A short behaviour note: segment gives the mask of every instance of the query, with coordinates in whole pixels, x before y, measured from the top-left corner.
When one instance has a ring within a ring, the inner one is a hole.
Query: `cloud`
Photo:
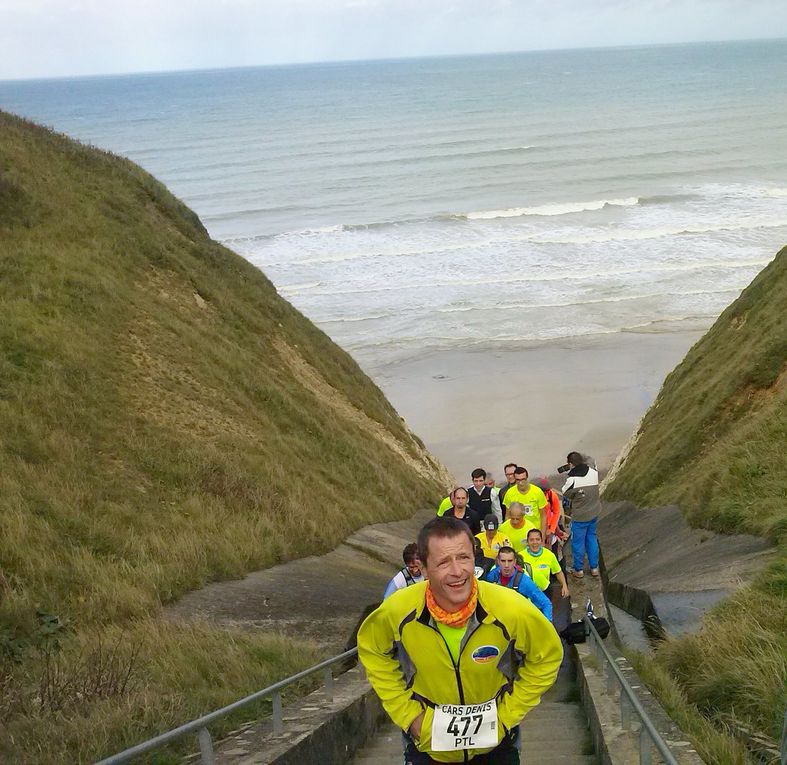
[[[230,66],[257,64],[608,45],[768,36],[787,33],[787,4],[779,0],[601,0],[347,0],[51,0],[0,0],[0,78]]]

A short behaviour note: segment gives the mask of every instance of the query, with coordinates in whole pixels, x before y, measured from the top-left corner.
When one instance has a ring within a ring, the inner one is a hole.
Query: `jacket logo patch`
[[[488,663],[496,658],[500,652],[496,646],[490,645],[485,645],[477,648],[473,651],[472,656],[473,661],[480,664]]]

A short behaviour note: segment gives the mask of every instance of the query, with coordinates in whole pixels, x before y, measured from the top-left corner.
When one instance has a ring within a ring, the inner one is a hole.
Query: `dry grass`
[[[756,765],[756,761],[750,755],[743,744],[735,739],[728,729],[713,724],[700,714],[693,705],[689,703],[681,688],[667,670],[644,655],[627,652],[627,656],[638,673],[658,697],[670,716],[690,738],[694,747],[703,760],[710,765]]]
[[[79,639],[55,657],[39,652],[23,665],[15,667],[7,683],[14,693],[14,708],[0,718],[4,732],[0,740],[0,761],[20,765],[45,765],[69,762],[89,763],[269,685],[279,679],[317,662],[322,656],[311,643],[282,635],[265,635],[194,625],[182,627],[155,621],[108,629]],[[269,714],[269,702],[262,702],[211,728],[216,735],[229,731],[243,721]],[[179,762],[178,753],[196,749],[194,740],[184,739],[183,744],[155,756],[156,763]]]

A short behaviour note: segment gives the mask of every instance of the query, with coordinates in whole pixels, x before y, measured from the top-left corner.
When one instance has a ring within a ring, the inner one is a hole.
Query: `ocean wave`
[[[358,316],[338,317],[316,318],[314,319],[317,324],[331,324],[336,323],[340,324],[347,323],[354,323],[377,320],[396,317],[396,314],[388,313],[382,313]]]
[[[278,286],[277,289],[280,292],[295,293],[314,290],[322,285],[322,282],[318,281],[312,282]]]
[[[567,308],[577,306],[581,306],[636,301],[668,296],[673,297],[694,297],[702,295],[714,295],[740,292],[739,288],[727,288],[715,290],[696,290],[681,292],[670,291],[592,299],[569,300],[561,302],[541,303],[502,303],[494,305],[483,304],[470,306],[458,306],[436,309],[436,313],[460,313],[482,311],[530,310],[550,308]]]
[[[703,193],[692,190],[682,193],[542,205],[465,213],[439,213],[429,216],[310,227],[273,234],[248,235],[224,238],[222,242],[227,245],[247,248],[255,243],[308,239],[330,238],[345,233],[374,231],[428,223],[451,223],[467,225],[468,221],[480,221],[531,216],[538,217],[551,217],[599,210],[609,207],[626,207],[664,205],[690,200],[703,199],[714,195],[713,187],[706,187]],[[327,255],[316,255],[305,260],[288,262],[309,263],[334,262],[377,256],[395,256],[419,255],[466,249],[489,244],[524,241],[547,244],[587,244],[620,241],[637,241],[672,236],[787,226],[787,217],[730,220],[718,223],[671,226],[648,229],[623,229],[619,228],[589,229],[589,233],[554,235],[554,231],[532,232],[518,235],[509,230],[508,235],[489,239],[434,246],[427,248],[417,247],[395,252],[338,252]],[[720,187],[715,194],[779,199],[787,197],[787,188],[782,187],[741,189],[734,187]]]
[[[367,352],[377,354],[381,349],[385,349],[384,357],[389,361],[400,361],[436,351],[475,351],[481,349],[492,350],[534,347],[546,347],[549,343],[560,342],[577,338],[590,338],[635,331],[637,329],[626,327],[604,328],[595,327],[575,327],[570,334],[563,329],[549,330],[540,333],[524,334],[499,334],[481,338],[458,337],[454,335],[401,336],[371,341],[347,339],[343,341],[343,346],[352,352],[361,354]],[[396,358],[396,351],[401,351],[401,358]]]
[[[662,332],[675,331],[680,331],[684,327],[674,327],[671,331],[669,325],[675,325],[687,322],[700,322],[707,323],[716,318],[716,314],[691,314],[689,315],[671,316],[663,317],[631,325],[627,325],[621,328],[620,332],[624,333],[631,332],[640,332],[644,330],[650,330],[656,332],[659,328]]]
[[[680,226],[651,229],[629,230],[621,229],[607,230],[602,233],[596,233],[576,236],[554,237],[537,235],[526,237],[530,241],[539,243],[560,244],[595,244],[622,241],[637,241],[653,239],[669,236],[694,235],[727,231],[736,231],[751,230],[761,228],[776,228],[787,226],[787,218],[773,219],[769,218],[746,221],[709,224],[698,226]]]
[[[619,199],[599,200],[584,202],[551,204],[529,207],[522,207],[488,211],[472,212],[454,216],[458,218],[464,218],[468,220],[488,220],[500,218],[509,218],[527,216],[556,216],[577,213],[587,211],[595,211],[610,207],[620,206],[625,207],[639,205],[639,197],[628,197]]]
[[[472,278],[425,282],[394,284],[387,283],[383,286],[364,286],[355,288],[319,289],[318,295],[349,295],[363,293],[394,292],[399,291],[418,291],[431,288],[466,287],[524,284],[543,282],[563,281],[568,278],[564,271],[539,276],[517,277],[503,276],[484,279]],[[714,262],[697,262],[689,264],[669,265],[652,265],[641,263],[630,269],[614,268],[610,267],[600,270],[584,271],[571,271],[571,281],[583,281],[631,275],[637,275],[653,273],[677,273],[698,270],[730,270],[746,268],[761,268],[769,263],[771,259],[732,261],[724,263]],[[313,292],[321,283],[306,284],[278,288],[287,290],[289,294],[296,294],[300,291]]]

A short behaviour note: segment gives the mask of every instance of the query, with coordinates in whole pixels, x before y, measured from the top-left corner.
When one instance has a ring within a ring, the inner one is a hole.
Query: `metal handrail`
[[[107,758],[101,760],[94,765],[119,765],[130,762],[136,757],[159,748],[191,733],[198,733],[201,755],[201,762],[205,765],[215,765],[215,755],[211,736],[207,726],[211,723],[249,704],[269,696],[273,696],[273,729],[275,734],[281,733],[283,727],[281,690],[294,683],[322,670],[324,674],[326,694],[329,700],[333,700],[333,680],[332,667],[336,664],[357,656],[357,647],[346,651],[228,705]]]
[[[665,765],[680,765],[649,717],[632,688],[603,642],[590,617],[586,616],[584,620],[589,630],[589,643],[595,651],[602,672],[606,671],[608,694],[614,691],[614,680],[620,685],[620,703],[621,725],[626,731],[631,727],[631,709],[639,718],[641,723],[639,739],[639,753],[641,765],[651,765],[651,742],[663,758]]]

